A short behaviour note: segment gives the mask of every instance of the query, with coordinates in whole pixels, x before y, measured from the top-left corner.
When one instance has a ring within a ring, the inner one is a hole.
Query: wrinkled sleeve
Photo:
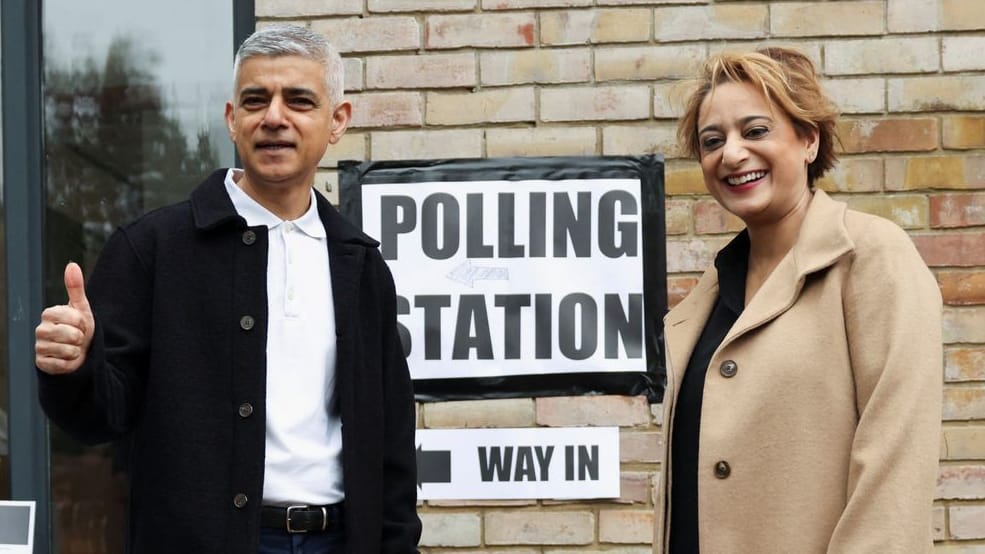
[[[941,424],[942,370],[941,295],[935,279],[906,234],[894,225],[881,221],[872,224],[885,228],[862,230],[844,293],[844,306],[853,374],[855,382],[858,422],[851,450],[846,507],[837,525],[828,548],[829,553],[921,553],[933,551],[931,513],[937,479]]]
[[[95,318],[94,336],[84,364],[72,374],[51,375],[36,369],[39,382],[39,397],[41,405],[50,420],[79,441],[90,444],[112,441],[127,433],[132,425],[142,399],[149,345],[150,277],[124,230],[117,230],[105,245],[95,269],[86,281],[86,290]]]

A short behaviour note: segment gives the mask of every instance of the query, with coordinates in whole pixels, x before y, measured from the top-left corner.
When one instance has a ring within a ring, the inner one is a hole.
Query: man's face
[[[246,177],[254,187],[283,187],[311,185],[318,164],[328,145],[337,143],[349,123],[351,108],[347,101],[333,107],[329,98],[324,67],[318,62],[297,56],[260,57],[248,58],[241,63],[237,80],[235,98],[226,104],[225,115],[229,131],[241,159]]]

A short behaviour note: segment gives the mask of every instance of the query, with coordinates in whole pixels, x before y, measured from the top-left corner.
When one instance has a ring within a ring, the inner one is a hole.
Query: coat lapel
[[[667,385],[668,393],[676,395],[678,384],[697,341],[710,314],[718,294],[718,281],[717,272],[713,266],[703,274],[698,283],[688,296],[665,316],[665,343],[667,358],[668,381]]]
[[[846,204],[831,199],[823,190],[816,190],[803,223],[796,243],[773,271],[744,310],[723,341],[723,346],[745,333],[772,320],[793,306],[802,289],[807,276],[830,266],[854,249],[854,244],[849,235],[844,221]]]

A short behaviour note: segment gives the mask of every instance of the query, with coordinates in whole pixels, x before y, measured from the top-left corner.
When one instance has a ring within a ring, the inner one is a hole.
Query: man
[[[129,552],[156,553],[344,552],[365,554],[415,552],[421,529],[416,510],[414,439],[415,414],[410,379],[396,330],[395,295],[392,278],[372,240],[343,219],[311,185],[327,145],[338,143],[350,120],[351,105],[342,99],[342,59],[321,36],[297,26],[276,26],[258,31],[245,41],[235,57],[235,95],[225,108],[226,121],[244,168],[216,171],[183,202],[151,212],[112,234],[87,285],[77,264],[68,264],[64,275],[69,304],[45,309],[35,335],[41,405],[52,420],[78,439],[94,444],[130,435],[130,515],[126,532]]]

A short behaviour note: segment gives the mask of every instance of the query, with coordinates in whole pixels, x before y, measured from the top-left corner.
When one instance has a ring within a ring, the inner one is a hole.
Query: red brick
[[[698,234],[710,234],[733,233],[742,230],[745,226],[741,219],[722,208],[720,204],[713,200],[700,200],[695,203],[694,210],[695,232]]]
[[[427,18],[425,32],[425,43],[427,48],[437,49],[442,48],[480,47],[517,47],[530,46],[535,43],[536,19],[532,13],[504,13],[498,14],[485,13],[481,14],[431,16]]]
[[[968,267],[985,265],[985,231],[945,234],[923,235],[911,236],[913,240],[928,266],[940,267],[945,266]]]
[[[937,497],[943,499],[976,499],[985,498],[985,465],[960,465],[941,467],[938,480]]]
[[[940,271],[937,276],[945,305],[974,305],[985,304],[985,272],[980,271],[972,272],[950,271]]]
[[[985,346],[973,347],[949,348],[945,351],[945,379],[949,382],[985,381]]]
[[[953,193],[949,194],[938,194],[930,196],[930,225],[934,228],[968,227],[985,225],[985,193]]]
[[[672,308],[687,296],[697,283],[699,278],[693,277],[681,277],[668,277],[667,287],[668,289],[668,308]]]
[[[620,496],[615,502],[622,504],[646,504],[650,494],[651,487],[650,474],[643,472],[622,472],[620,475]]]

